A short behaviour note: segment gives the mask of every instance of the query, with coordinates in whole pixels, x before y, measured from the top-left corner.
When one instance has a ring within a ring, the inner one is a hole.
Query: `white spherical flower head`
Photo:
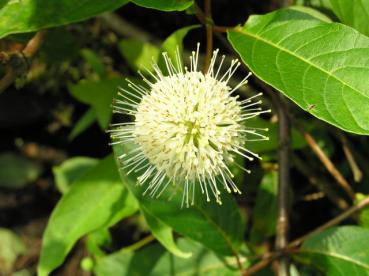
[[[145,193],[149,191],[151,196],[159,196],[171,182],[180,185],[183,192],[182,204],[193,204],[197,186],[210,202],[209,194],[213,194],[217,202],[221,204],[220,191],[221,185],[229,192],[241,193],[232,179],[233,175],[228,167],[230,163],[235,163],[233,155],[237,154],[251,160],[258,155],[246,149],[244,145],[247,140],[263,140],[269,139],[258,132],[266,130],[248,128],[243,121],[268,111],[263,111],[258,106],[261,102],[252,100],[260,94],[241,101],[233,94],[238,88],[246,83],[248,76],[241,81],[236,87],[232,88],[227,84],[240,64],[237,60],[233,60],[227,71],[218,78],[225,56],[221,58],[220,65],[215,73],[214,66],[216,61],[218,50],[214,51],[208,72],[204,74],[197,70],[199,44],[197,51],[192,53],[190,70],[182,68],[178,49],[176,53],[176,67],[167,54],[163,54],[169,76],[164,76],[157,64],[153,64],[154,73],[150,73],[153,78],[153,82],[143,77],[147,84],[147,88],[129,81],[129,85],[132,91],[123,90],[119,94],[122,100],[116,100],[115,111],[119,113],[123,112],[134,116],[134,122],[118,124],[111,131],[114,143],[134,143],[137,147],[132,151],[121,156],[123,167],[127,169],[127,173],[143,171],[137,183],[148,185]]]

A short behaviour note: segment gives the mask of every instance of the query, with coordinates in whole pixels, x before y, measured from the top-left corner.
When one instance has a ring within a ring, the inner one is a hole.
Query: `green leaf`
[[[367,229],[356,226],[343,226],[331,228],[313,236],[304,242],[300,250],[302,257],[315,266],[322,270],[327,275],[340,275],[344,276],[349,275],[369,275],[369,256],[368,252],[369,244],[369,230]]]
[[[41,172],[41,167],[37,163],[30,160],[20,155],[9,152],[0,155],[0,187],[8,188],[12,189],[24,187],[26,185],[36,180]]]
[[[88,170],[97,165],[98,160],[93,158],[87,157],[74,157],[65,161],[61,164],[53,167],[53,172],[55,180],[56,185],[61,193],[65,193],[69,190],[72,183],[77,179],[85,174]]]
[[[369,18],[369,0],[330,0],[332,7],[333,11],[342,22],[353,27],[354,28],[366,35],[369,36],[369,24],[368,26]]]
[[[113,225],[118,221],[125,217],[129,216],[137,211],[137,201],[127,191],[121,183],[112,156],[109,156],[100,162],[92,169],[82,177],[72,184],[70,190],[61,199],[53,211],[44,234],[40,260],[38,266],[38,276],[48,275],[54,269],[61,264],[77,240],[83,236],[97,229]]]
[[[112,109],[111,107],[113,98],[117,95],[118,89],[119,87],[123,87],[127,88],[127,82],[122,78],[111,78],[98,81],[83,81],[75,85],[69,85],[69,89],[72,95],[80,101],[91,106],[96,114],[99,124],[102,129],[106,129],[110,122],[112,115]],[[88,119],[92,119],[89,116]]]
[[[96,119],[96,115],[94,110],[93,108],[89,108],[81,117],[75,125],[68,137],[69,140],[72,140],[78,136],[82,133],[93,124]]]
[[[131,67],[135,70],[139,70],[144,73],[146,72],[146,68],[150,70],[152,66],[151,67],[152,61],[157,62],[160,52],[159,48],[154,45],[147,42],[142,42],[138,40],[132,39],[124,39],[119,42],[119,49],[124,58],[125,58]]]
[[[122,250],[98,260],[95,270],[96,276],[125,275],[146,275],[155,276],[170,275],[183,276],[188,275],[215,276],[220,275],[225,276],[240,275],[240,272],[235,268],[236,264],[234,258],[230,259],[221,260],[212,252],[203,247],[199,244],[189,240],[183,239],[179,239],[177,244],[189,252],[193,252],[193,257],[186,259],[180,258],[173,256],[158,244],[151,245],[143,249],[136,252],[129,252]],[[247,266],[246,260],[241,258],[241,262]]]
[[[251,231],[251,239],[254,240],[264,239],[269,237],[275,234],[277,215],[277,203],[278,181],[278,172],[271,172],[264,175],[259,188],[255,202],[256,202],[252,212],[253,219],[253,223]]]
[[[26,252],[26,247],[20,238],[16,234],[9,230],[4,228],[0,228],[0,275],[12,275],[13,267],[18,256]]]
[[[215,205],[215,202],[206,203],[206,198],[199,190],[197,186],[196,199],[195,204],[189,208],[181,208],[182,194],[181,187],[174,185],[169,185],[160,198],[153,198],[148,195],[144,196],[143,193],[147,187],[136,185],[136,181],[138,174],[133,173],[127,176],[123,169],[119,169],[122,181],[138,200],[142,209],[177,232],[203,244],[210,249],[221,255],[232,255],[237,252],[243,242],[244,224],[237,205],[233,197],[225,192],[222,194],[223,206]],[[125,144],[114,147],[115,156],[120,156],[123,152],[127,152],[132,149],[133,145]]]
[[[191,256],[193,254],[184,252],[180,249],[179,249],[174,240],[173,236],[173,232],[172,228],[161,222],[156,218],[147,212],[143,210],[145,209],[141,206],[142,211],[146,221],[152,233],[155,237],[155,238],[159,240],[162,245],[166,247],[166,249],[176,256],[179,257],[183,258],[187,258]]]
[[[193,4],[193,0],[132,0],[130,1],[134,3],[137,5],[148,8],[156,9],[164,11],[180,11],[184,10],[188,8]]]
[[[294,10],[284,9],[261,16],[252,16],[244,26],[236,28],[228,32],[228,38],[242,59],[257,76],[287,96],[302,108],[317,117],[344,130],[359,134],[369,134],[369,103],[369,38],[346,26],[340,24],[323,22],[308,14]]]
[[[106,0],[83,0],[79,1],[67,0],[60,1],[38,0],[10,0],[0,10],[0,38],[13,33],[19,33],[32,32],[41,29],[64,25],[84,20],[104,12],[114,10],[122,6],[128,2],[128,0],[104,1]]]

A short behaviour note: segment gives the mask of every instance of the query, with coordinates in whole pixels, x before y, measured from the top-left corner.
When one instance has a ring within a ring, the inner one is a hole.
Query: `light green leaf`
[[[9,152],[0,155],[0,187],[10,188],[11,189],[20,188],[32,182],[37,179],[41,172],[41,168],[38,163],[32,161],[20,155]]]
[[[216,205],[215,201],[208,203],[205,196],[201,193],[199,187],[197,187],[195,204],[189,208],[181,208],[182,196],[182,187],[178,185],[169,185],[162,194],[160,198],[153,198],[148,195],[144,196],[143,193],[147,187],[146,185],[140,186],[136,185],[136,180],[139,175],[134,172],[128,176],[121,168],[120,171],[121,179],[126,186],[135,196],[138,200],[141,206],[148,213],[170,227],[175,231],[196,241],[200,242],[210,249],[221,255],[232,255],[238,251],[243,241],[244,224],[237,205],[233,197],[224,191],[222,195],[223,206]],[[114,147],[115,156],[119,156],[123,153],[133,149],[133,145],[124,144]]]
[[[135,3],[135,4],[143,7],[156,9],[164,11],[180,11],[184,10],[188,8],[193,4],[193,0],[131,0],[131,2]]]
[[[369,38],[346,26],[340,24],[323,22],[308,14],[294,10],[284,9],[261,16],[252,16],[244,27],[239,27],[228,32],[228,38],[242,59],[257,76],[287,96],[302,108],[319,118],[347,131],[359,134],[369,134],[369,76]]]
[[[13,270],[13,266],[18,256],[26,252],[26,247],[20,238],[16,234],[9,230],[4,228],[0,228],[0,275],[10,275]]]
[[[41,0],[8,0],[0,10],[0,38],[13,33],[23,33],[36,31],[40,29],[52,27],[69,24],[74,22],[81,21],[94,16],[103,12],[115,10],[128,2],[128,0],[104,1],[106,0],[82,0],[78,1],[68,0],[59,1]]]
[[[180,258],[173,256],[161,246],[158,244],[151,245],[137,252],[128,252],[123,250],[100,259],[97,263],[95,270],[96,276],[125,275],[147,275],[154,276],[171,275],[182,276],[199,275],[203,276],[207,275],[216,276],[234,276],[241,274],[236,268],[235,258],[229,259],[221,260],[212,252],[203,247],[199,244],[189,240],[183,239],[178,239],[179,246],[189,252],[193,252],[193,256],[186,259]],[[245,259],[241,258],[241,261],[246,268],[248,264]]]
[[[330,0],[332,7],[334,12],[341,21],[346,24],[351,26],[369,37],[369,0]]]
[[[77,240],[83,236],[97,229],[113,225],[118,221],[125,217],[129,216],[137,211],[137,202],[125,188],[121,183],[112,156],[108,156],[82,177],[72,184],[70,191],[63,196],[53,211],[44,234],[40,260],[38,266],[38,275],[43,276],[47,275],[54,269],[61,264]]]
[[[111,107],[113,98],[117,95],[118,89],[120,87],[127,87],[126,81],[122,78],[111,78],[98,81],[83,81],[75,85],[69,85],[69,89],[72,95],[80,101],[91,106],[96,114],[99,124],[102,129],[106,129],[110,122],[112,115],[112,107]]]
[[[61,193],[65,193],[69,190],[72,183],[77,179],[85,174],[88,170],[97,165],[98,160],[93,158],[87,157],[74,157],[65,161],[61,164],[53,167],[53,172],[55,180],[56,185]]]
[[[89,108],[81,117],[75,125],[68,137],[69,140],[72,140],[78,136],[82,133],[93,124],[96,119],[96,117],[95,112],[93,108]]]
[[[154,45],[147,42],[142,42],[138,40],[132,39],[124,39],[119,42],[119,49],[124,58],[125,58],[131,67],[135,70],[139,70],[144,73],[146,72],[146,68],[150,70],[152,66],[151,65],[153,61],[157,63],[160,52],[159,48]]]
[[[162,245],[166,247],[166,249],[176,256],[179,257],[183,258],[187,258],[191,256],[193,254],[189,253],[183,252],[176,244],[173,237],[173,232],[172,228],[161,222],[155,217],[149,214],[149,213],[143,210],[145,210],[141,205],[141,209],[147,223],[152,233],[155,237],[155,238],[159,240]]]
[[[313,236],[304,242],[300,250],[302,257],[315,266],[322,270],[327,275],[343,276],[352,275],[369,275],[369,256],[368,252],[369,244],[369,230],[367,229],[356,226],[343,226],[339,227],[334,227]]]

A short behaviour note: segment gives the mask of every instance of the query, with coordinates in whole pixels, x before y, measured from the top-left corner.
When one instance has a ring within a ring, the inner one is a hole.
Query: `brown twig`
[[[356,182],[360,182],[363,176],[362,172],[356,162],[350,146],[346,137],[342,132],[339,132],[338,135],[341,141],[344,153],[348,162],[354,177],[354,181]]]
[[[33,57],[40,47],[42,43],[44,35],[44,31],[39,31],[31,38],[25,47],[22,51],[22,53],[25,58],[29,58]],[[17,70],[16,68],[9,66],[5,75],[1,80],[0,78],[0,93],[1,93],[9,87],[15,80],[18,76],[24,73],[24,70]]]
[[[277,252],[285,247],[286,247],[288,239],[288,230],[289,226],[288,215],[288,194],[290,183],[290,153],[291,135],[290,124],[286,102],[282,95],[279,96],[277,113],[279,122],[279,147],[278,154],[279,164],[278,203],[278,213],[276,233],[276,240],[275,242]],[[289,267],[287,258],[281,258],[279,261],[279,271],[278,275],[284,276],[285,275],[289,275]]]
[[[355,194],[351,187],[347,181],[342,175],[333,163],[320,147],[312,136],[304,130],[299,126],[299,129],[308,145],[330,173],[335,179],[336,181],[343,190],[349,195],[351,199],[355,199]]]
[[[369,196],[368,196],[356,205],[347,210],[331,220],[321,226],[289,243],[287,246],[279,251],[271,252],[258,256],[261,260],[243,272],[245,273],[241,274],[244,276],[252,275],[259,271],[268,265],[272,261],[282,255],[294,253],[298,252],[298,246],[307,239],[313,235],[323,231],[330,227],[334,226],[338,224],[347,218],[351,216],[365,207],[369,206]]]
[[[331,220],[315,229],[312,231],[295,240],[288,244],[287,248],[292,248],[300,245],[305,240],[313,235],[323,231],[330,227],[334,226],[338,224],[355,213],[367,206],[369,206],[369,196],[365,198],[356,205],[347,210]]]
[[[206,29],[206,52],[203,70],[205,74],[207,72],[209,67],[213,49],[213,22],[211,12],[211,0],[205,0],[204,5]]]
[[[330,187],[329,183],[326,183],[326,181],[320,177],[314,174],[313,170],[308,166],[305,166],[304,162],[298,157],[295,154],[293,158],[293,163],[300,172],[305,175],[305,176],[313,186],[314,186],[319,190],[323,192],[332,203],[336,204],[339,209],[345,210],[349,208],[349,205],[346,200],[345,200],[334,192]]]

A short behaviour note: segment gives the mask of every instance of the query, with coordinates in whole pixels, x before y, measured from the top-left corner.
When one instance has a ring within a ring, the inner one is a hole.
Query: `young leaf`
[[[369,24],[368,26],[369,18],[369,0],[330,0],[332,7],[334,12],[341,21],[346,24],[351,26],[369,37]]]
[[[334,227],[313,236],[304,242],[300,250],[302,257],[315,266],[321,269],[327,275],[369,275],[369,255],[367,251],[369,247],[369,230],[367,229],[356,226],[342,226],[340,227]]]
[[[197,187],[195,204],[189,208],[181,208],[182,194],[182,187],[178,185],[169,185],[159,198],[153,198],[148,195],[142,195],[147,187],[137,185],[136,180],[139,175],[134,172],[127,177],[125,170],[120,169],[120,173],[122,181],[138,200],[142,209],[149,214],[179,233],[201,243],[210,249],[221,255],[233,255],[238,251],[242,243],[242,238],[244,230],[244,224],[237,205],[232,196],[226,193],[222,195],[223,203],[222,207],[213,202],[208,203],[203,195]],[[119,156],[124,152],[132,150],[133,145],[124,144],[114,147],[115,157]]]
[[[8,1],[0,10],[0,38],[13,33],[20,33],[31,32],[46,28],[69,24],[74,22],[81,21],[101,13],[114,10],[122,6],[128,2],[128,0],[107,1],[99,0],[83,0],[79,1],[67,0],[60,1],[38,0],[23,0],[21,1]]]
[[[193,0],[132,0],[130,1],[134,3],[137,5],[148,8],[156,9],[164,11],[180,11],[184,10],[188,8],[193,4]]]
[[[108,156],[87,173],[76,181],[71,187],[68,193],[63,196],[53,211],[44,234],[40,260],[38,266],[38,275],[43,276],[47,275],[54,269],[61,264],[77,240],[88,233],[100,228],[108,227],[125,217],[129,216],[137,211],[137,202],[125,188],[121,183],[112,156]]]
[[[369,89],[369,38],[346,26],[340,24],[323,22],[312,16],[297,10],[284,9],[261,16],[252,16],[243,27],[238,27],[228,32],[228,38],[242,59],[257,76],[287,96],[302,108],[319,118],[345,130],[359,134],[369,135]]]

